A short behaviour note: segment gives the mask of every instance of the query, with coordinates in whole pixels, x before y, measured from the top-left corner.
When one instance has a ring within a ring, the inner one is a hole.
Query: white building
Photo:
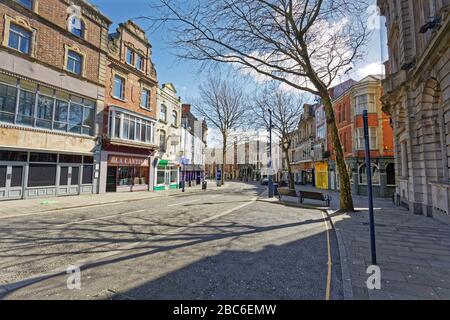
[[[181,141],[181,99],[177,96],[177,92],[173,84],[169,83],[164,85],[158,90],[157,101],[157,113],[158,117],[157,136],[159,148],[154,165],[155,165],[154,188],[155,191],[174,189],[179,188],[180,174],[179,174],[181,151],[180,147]]]

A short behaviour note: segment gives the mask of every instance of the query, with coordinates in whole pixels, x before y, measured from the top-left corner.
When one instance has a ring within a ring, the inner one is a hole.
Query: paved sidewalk
[[[366,283],[369,276],[366,272],[371,263],[369,224],[367,197],[355,196],[354,200],[358,213],[344,214],[336,213],[338,208],[339,194],[335,192],[322,191],[333,195],[332,208],[328,212],[333,222],[340,243],[341,259],[347,299],[368,299],[372,300],[387,299],[399,300],[408,299],[450,299],[450,225],[431,218],[411,214],[403,208],[394,206],[390,199],[374,199],[378,266],[381,270],[382,285],[380,290],[368,290]],[[312,187],[300,186],[301,191]]]
[[[137,192],[117,193],[95,194],[76,196],[32,199],[7,201],[0,202],[0,219],[13,216],[28,215],[51,211],[55,211],[83,207],[87,207],[117,203],[132,202],[147,199],[176,196],[182,194],[181,190],[170,190],[154,192]],[[208,191],[221,190],[234,184],[232,182],[226,184],[219,189],[214,182],[208,180]],[[201,189],[201,185],[188,187],[187,186],[185,194],[194,193],[204,193]]]

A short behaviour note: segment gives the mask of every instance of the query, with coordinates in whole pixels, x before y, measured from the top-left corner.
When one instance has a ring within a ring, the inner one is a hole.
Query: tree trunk
[[[226,133],[222,133],[223,137],[223,144],[222,161],[222,175],[221,179],[222,185],[225,185],[225,171],[226,157],[227,149],[226,151],[227,141],[227,135]]]
[[[289,148],[285,149],[283,146],[283,151],[285,155],[286,159],[286,162],[288,170],[289,184],[289,188],[293,190],[295,190],[295,183],[293,174],[291,166],[291,162],[289,158]]]
[[[352,195],[350,179],[345,160],[343,150],[339,136],[338,130],[335,119],[335,115],[332,106],[332,102],[328,94],[321,96],[324,107],[326,115],[328,128],[331,135],[332,142],[334,150],[336,157],[337,168],[339,172],[340,182],[340,209],[344,211],[350,212],[354,212],[354,207]]]

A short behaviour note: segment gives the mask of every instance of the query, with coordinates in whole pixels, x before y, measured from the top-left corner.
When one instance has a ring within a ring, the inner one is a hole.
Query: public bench
[[[298,198],[299,203],[300,201],[300,200],[299,196],[296,191],[288,188],[279,188],[278,191],[278,197],[281,201],[283,196],[292,197]]]
[[[299,199],[300,203],[303,203],[305,199],[322,201],[326,202],[328,207],[330,206],[330,203],[332,199],[329,195],[326,195],[322,193],[317,192],[305,191],[300,191],[298,194]]]

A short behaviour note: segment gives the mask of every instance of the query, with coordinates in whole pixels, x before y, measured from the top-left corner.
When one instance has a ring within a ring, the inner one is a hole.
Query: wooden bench
[[[330,206],[330,203],[332,199],[329,195],[326,195],[318,192],[304,191],[300,191],[298,196],[300,200],[300,203],[303,203],[305,199],[315,200],[322,201],[326,202],[328,207]]]
[[[288,188],[279,188],[278,191],[278,196],[279,200],[282,200],[282,197],[285,196],[298,198],[299,203],[300,202],[300,198],[296,191]]]

